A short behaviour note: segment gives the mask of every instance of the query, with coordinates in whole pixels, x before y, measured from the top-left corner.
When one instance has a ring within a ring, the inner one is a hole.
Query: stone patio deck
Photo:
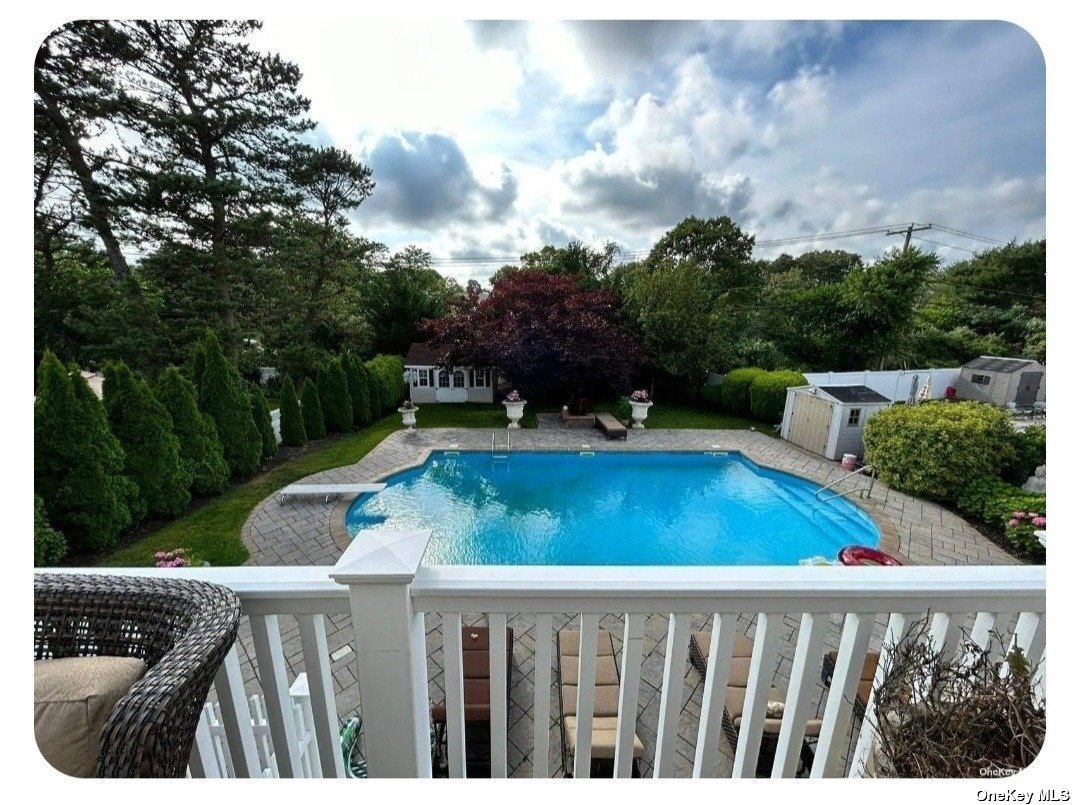
[[[843,477],[837,465],[780,440],[750,430],[632,430],[627,442],[607,442],[598,431],[525,430],[512,432],[513,450],[579,450],[585,445],[593,451],[739,451],[757,463],[793,473],[823,485]],[[903,495],[878,482],[871,502],[856,501],[879,523],[885,547],[916,564],[1013,564],[1017,561],[953,513],[936,504]],[[243,539],[251,554],[250,565],[333,565],[342,552],[346,500],[330,506],[320,501],[289,501],[282,505],[272,495],[254,509],[243,529]],[[491,429],[432,429],[392,434],[356,464],[312,475],[309,482],[372,482],[424,461],[434,449],[489,450]],[[510,692],[508,764],[512,776],[532,775],[531,753],[535,617],[523,614],[509,618],[515,634]],[[647,749],[640,771],[650,774],[656,737],[668,623],[666,614],[647,618],[636,731]],[[339,714],[343,717],[360,710],[350,623],[346,616],[327,617],[327,634]],[[687,776],[692,767],[704,681],[686,661],[675,775]],[[429,688],[433,702],[443,698],[443,649],[440,617],[427,616]],[[800,618],[795,612],[786,617],[773,684],[786,691]],[[556,674],[553,669],[549,718],[551,734],[548,770],[554,777],[563,774]],[[282,638],[292,674],[304,670],[298,628],[292,618],[281,618]],[[253,691],[258,685],[250,634],[245,623],[238,644],[246,681]],[[620,650],[624,616],[615,612],[602,618],[601,627],[611,631]],[[838,647],[842,618],[834,615],[826,641],[828,650]],[[722,739],[719,774],[730,775],[733,753]],[[739,617],[739,631],[752,637],[756,615],[750,612]],[[886,621],[883,615],[873,632],[872,645],[879,646]],[[693,616],[693,629],[708,628],[709,614]],[[462,617],[465,625],[482,625],[482,614]],[[573,614],[556,618],[556,629],[572,624]],[[819,687],[818,715],[824,705],[825,687]],[[840,488],[851,488],[855,481],[844,481]]]

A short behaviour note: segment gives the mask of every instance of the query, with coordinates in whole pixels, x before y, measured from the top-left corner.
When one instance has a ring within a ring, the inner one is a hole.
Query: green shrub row
[[[969,481],[962,489],[956,501],[957,508],[962,512],[994,528],[1002,531],[1016,549],[1022,554],[1037,558],[1045,554],[1042,545],[1034,538],[1033,529],[1026,518],[1012,526],[1015,513],[1046,515],[1046,495],[1030,493],[999,478],[983,477]]]
[[[720,384],[702,386],[701,398],[707,406],[740,416],[751,417],[763,422],[775,424],[782,418],[786,400],[787,388],[794,386],[807,385],[807,380],[801,373],[788,370],[769,371],[757,368],[739,368],[729,372]]]

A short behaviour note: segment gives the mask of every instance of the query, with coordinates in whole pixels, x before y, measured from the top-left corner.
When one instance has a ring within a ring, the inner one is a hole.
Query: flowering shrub
[[[516,389],[509,392],[504,399],[504,402],[513,403],[524,402]]]
[[[1041,512],[1016,510],[1012,512],[1005,524],[1005,533],[1010,542],[1025,553],[1036,555],[1043,550],[1042,546],[1034,535],[1034,530],[1046,528],[1046,517]]]
[[[640,403],[647,403],[651,401],[647,390],[642,389],[640,390],[636,390],[631,393],[629,398],[631,402]]]
[[[188,567],[192,565],[186,549],[180,548],[169,551],[159,551],[154,554],[156,568],[169,568]]]

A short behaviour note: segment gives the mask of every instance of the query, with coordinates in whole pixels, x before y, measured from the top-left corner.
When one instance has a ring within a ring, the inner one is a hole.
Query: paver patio
[[[584,430],[525,430],[512,433],[512,451],[539,450],[652,451],[739,451],[757,463],[793,473],[823,485],[843,477],[837,465],[783,441],[751,430],[632,430],[628,440],[607,442],[599,432]],[[899,493],[878,482],[870,502],[856,501],[874,518],[882,532],[882,546],[915,564],[1016,564],[1016,560],[953,513],[936,504]],[[243,539],[251,554],[249,565],[334,565],[345,543],[344,516],[350,501],[294,500],[281,504],[271,495],[254,509],[243,529]],[[358,463],[308,476],[306,483],[375,482],[403,469],[423,463],[433,449],[487,450],[491,447],[491,429],[428,429],[394,432]],[[512,776],[531,776],[535,618],[524,613],[509,618],[515,634],[509,707],[508,766]],[[655,746],[668,623],[666,614],[647,618],[636,731],[647,749],[641,771],[650,774]],[[338,711],[342,718],[359,710],[360,704],[351,644],[354,636],[347,616],[327,616],[327,632]],[[693,764],[703,687],[700,675],[685,661],[675,775],[687,776]],[[440,617],[427,616],[429,691],[433,702],[443,698],[443,649]],[[796,613],[786,616],[773,683],[786,691],[800,618]],[[549,718],[551,733],[548,773],[557,776],[563,773],[559,728],[556,677],[553,670]],[[282,618],[282,638],[292,674],[304,670],[298,628],[292,618]],[[250,634],[245,623],[238,644],[246,681],[253,691],[258,685]],[[601,627],[611,631],[620,650],[624,616],[615,612],[602,618]],[[828,650],[838,647],[842,617],[834,615],[826,640]],[[719,774],[730,775],[732,757],[727,742],[722,740]],[[739,631],[752,637],[756,615],[748,612],[739,618]],[[872,644],[879,647],[887,618],[883,615],[875,627]],[[693,616],[693,629],[708,628],[709,613]],[[483,615],[464,615],[466,625],[483,624]],[[571,624],[572,614],[556,618],[555,629]],[[821,687],[817,699],[818,715],[824,705],[825,689]],[[853,488],[856,481],[848,478],[839,488]],[[497,433],[498,444],[505,445],[505,432]]]

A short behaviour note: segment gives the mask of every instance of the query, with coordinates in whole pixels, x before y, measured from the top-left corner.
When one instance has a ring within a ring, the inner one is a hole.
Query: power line
[[[967,248],[945,243],[920,236],[914,236],[914,239],[942,247],[949,248],[961,251],[967,252],[973,255],[977,255],[979,253]]]
[[[933,228],[952,234],[1000,246],[1008,245],[1007,242],[999,240],[986,236],[976,234],[938,224],[932,224]]]

